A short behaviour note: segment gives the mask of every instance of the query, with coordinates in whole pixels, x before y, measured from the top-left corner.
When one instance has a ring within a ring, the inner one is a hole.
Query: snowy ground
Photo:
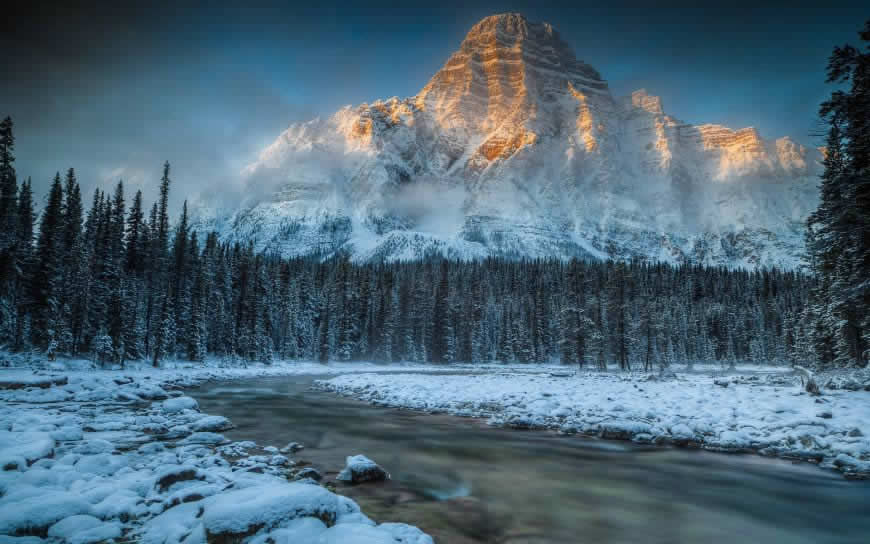
[[[433,540],[414,527],[392,523],[374,524],[351,499],[334,494],[306,476],[312,473],[294,464],[294,448],[229,442],[219,433],[233,424],[222,416],[203,414],[182,389],[208,380],[301,374],[343,374],[320,383],[324,388],[376,403],[489,418],[493,424],[550,428],[605,437],[737,451],[752,451],[819,462],[855,477],[870,474],[870,391],[863,390],[870,377],[822,379],[823,395],[815,398],[803,392],[795,375],[755,368],[725,377],[708,372],[684,373],[668,377],[620,374],[586,374],[564,377],[550,376],[548,367],[449,366],[289,363],[251,367],[173,364],[159,370],[133,364],[122,370],[95,370],[88,361],[27,361],[37,369],[0,369],[0,543],[139,541],[147,543],[274,542],[428,544]],[[465,372],[486,370],[485,374],[444,375],[443,370]]]
[[[219,433],[233,424],[224,417],[200,413],[195,400],[182,394],[181,388],[209,379],[305,373],[327,373],[379,368],[372,365],[350,365],[286,364],[269,367],[235,368],[194,367],[155,370],[144,367],[124,371],[60,370],[88,366],[85,361],[49,365],[55,371],[0,370],[0,543],[69,542],[75,544],[127,540],[158,544],[220,542],[431,544],[431,538],[412,526],[393,523],[377,524],[362,514],[354,501],[326,490],[294,464],[292,448],[265,447],[249,442],[231,443]]]
[[[741,369],[727,376],[715,371],[687,372],[665,376],[652,375],[584,373],[561,378],[547,374],[511,371],[473,375],[394,374],[390,375],[367,373],[340,376],[318,382],[325,389],[378,404],[466,416],[489,418],[491,424],[530,428],[550,428],[566,432],[647,443],[668,444],[732,452],[756,451],[765,455],[806,460],[837,469],[849,477],[868,477],[870,470],[870,391],[850,378],[822,376],[823,394],[817,398],[804,392],[799,378],[786,369],[773,370],[761,367]],[[862,390],[831,389],[836,386]]]

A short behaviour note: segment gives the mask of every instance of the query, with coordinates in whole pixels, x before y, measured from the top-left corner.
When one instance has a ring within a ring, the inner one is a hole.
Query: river
[[[630,443],[560,435],[550,432],[493,428],[478,420],[379,407],[311,389],[315,375],[207,383],[191,391],[205,413],[228,416],[237,427],[225,433],[228,438],[279,446],[295,440],[306,448],[292,457],[321,469],[329,482],[344,465],[344,456],[363,453],[392,473],[390,482],[350,487],[339,483],[336,491],[354,498],[375,521],[399,521],[415,525],[432,535],[438,544],[503,543],[633,543],[718,542],[870,543],[870,482],[854,482],[813,466],[751,455],[732,455],[672,448],[638,446]]]

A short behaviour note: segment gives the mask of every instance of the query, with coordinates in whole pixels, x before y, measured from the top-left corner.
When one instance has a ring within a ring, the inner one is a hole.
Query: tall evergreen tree
[[[14,166],[14,145],[13,120],[7,116],[0,124],[0,256],[11,251],[16,242],[17,208],[18,187],[16,174]]]
[[[865,44],[860,47],[848,45],[835,48],[829,60],[827,81],[849,87],[834,92],[821,106],[820,115],[829,125],[824,172],[820,189],[820,205],[808,220],[808,248],[811,264],[818,277],[818,284],[813,293],[814,347],[821,364],[833,363],[842,366],[865,366],[870,356],[870,42],[870,19],[858,35]]]
[[[47,204],[41,216],[36,252],[36,267],[32,281],[34,312],[33,341],[38,347],[47,348],[55,339],[57,321],[58,299],[62,268],[63,203],[63,191],[59,172],[55,177],[51,187]]]
[[[168,200],[170,184],[170,165],[168,161],[164,165],[163,174],[160,185],[159,203],[152,223],[153,235],[153,244],[151,257],[153,261],[153,270],[149,292],[152,300],[149,306],[153,307],[152,315],[157,317],[153,326],[154,334],[154,345],[152,362],[153,366],[158,367],[161,360],[166,355],[170,345],[169,337],[174,335],[175,326],[171,309],[171,300],[167,300],[168,274],[168,249],[169,233]]]
[[[432,326],[432,337],[431,360],[435,362],[446,362],[448,350],[449,336],[449,332],[451,328],[449,322],[449,292],[448,265],[447,261],[442,261],[439,270],[439,277],[437,287],[435,291],[434,298]]]
[[[16,254],[19,243],[18,198],[18,190],[16,173],[14,167],[14,144],[13,123],[10,117],[6,117],[0,124],[0,288],[12,290],[17,283]]]
[[[147,238],[145,231],[144,215],[142,205],[142,195],[141,190],[137,190],[127,219],[126,232],[126,247],[125,268],[127,273],[138,276],[143,272],[145,263],[147,248],[146,242]]]
[[[29,179],[22,184],[18,197],[17,232],[19,243],[15,255],[15,266],[13,283],[9,285],[10,301],[8,319],[10,327],[9,334],[11,338],[13,347],[17,350],[21,350],[29,340],[28,335],[28,321],[32,307],[31,288],[30,281],[34,267],[33,246],[35,219],[31,180]]]

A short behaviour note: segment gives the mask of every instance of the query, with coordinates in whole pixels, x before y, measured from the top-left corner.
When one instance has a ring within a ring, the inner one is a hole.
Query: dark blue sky
[[[854,41],[870,11],[856,1],[718,2],[621,1],[571,2],[459,2],[439,0],[420,8],[410,1],[298,5],[291,2],[187,2],[167,3],[29,2],[5,22],[0,39],[7,69],[0,87],[0,115],[11,114],[16,122],[18,176],[32,176],[40,199],[55,171],[75,166],[85,189],[112,185],[120,178],[152,199],[163,160],[172,161],[175,203],[204,186],[221,187],[291,122],[332,113],[342,105],[415,94],[454,51],[471,25],[486,15],[517,10],[533,21],[550,21],[581,58],[599,70],[617,96],[642,87],[662,97],[666,112],[687,121],[721,123],[733,127],[756,126],[767,139],[787,135],[816,146],[816,106],[832,90],[824,82],[825,63],[833,46]]]

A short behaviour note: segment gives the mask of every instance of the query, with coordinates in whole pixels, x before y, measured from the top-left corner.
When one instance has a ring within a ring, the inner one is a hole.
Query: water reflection
[[[305,376],[208,384],[192,392],[205,412],[228,416],[238,427],[226,433],[229,438],[279,446],[295,440],[307,447],[294,458],[310,461],[331,478],[342,468],[345,456],[364,452],[392,473],[390,483],[338,488],[359,502],[368,515],[379,521],[402,521],[422,527],[440,543],[693,542],[865,543],[870,533],[870,483],[846,481],[837,474],[806,465],[748,455],[737,456],[685,450],[636,446],[629,443],[560,436],[554,433],[490,428],[480,421],[376,407],[308,389],[313,377]]]

